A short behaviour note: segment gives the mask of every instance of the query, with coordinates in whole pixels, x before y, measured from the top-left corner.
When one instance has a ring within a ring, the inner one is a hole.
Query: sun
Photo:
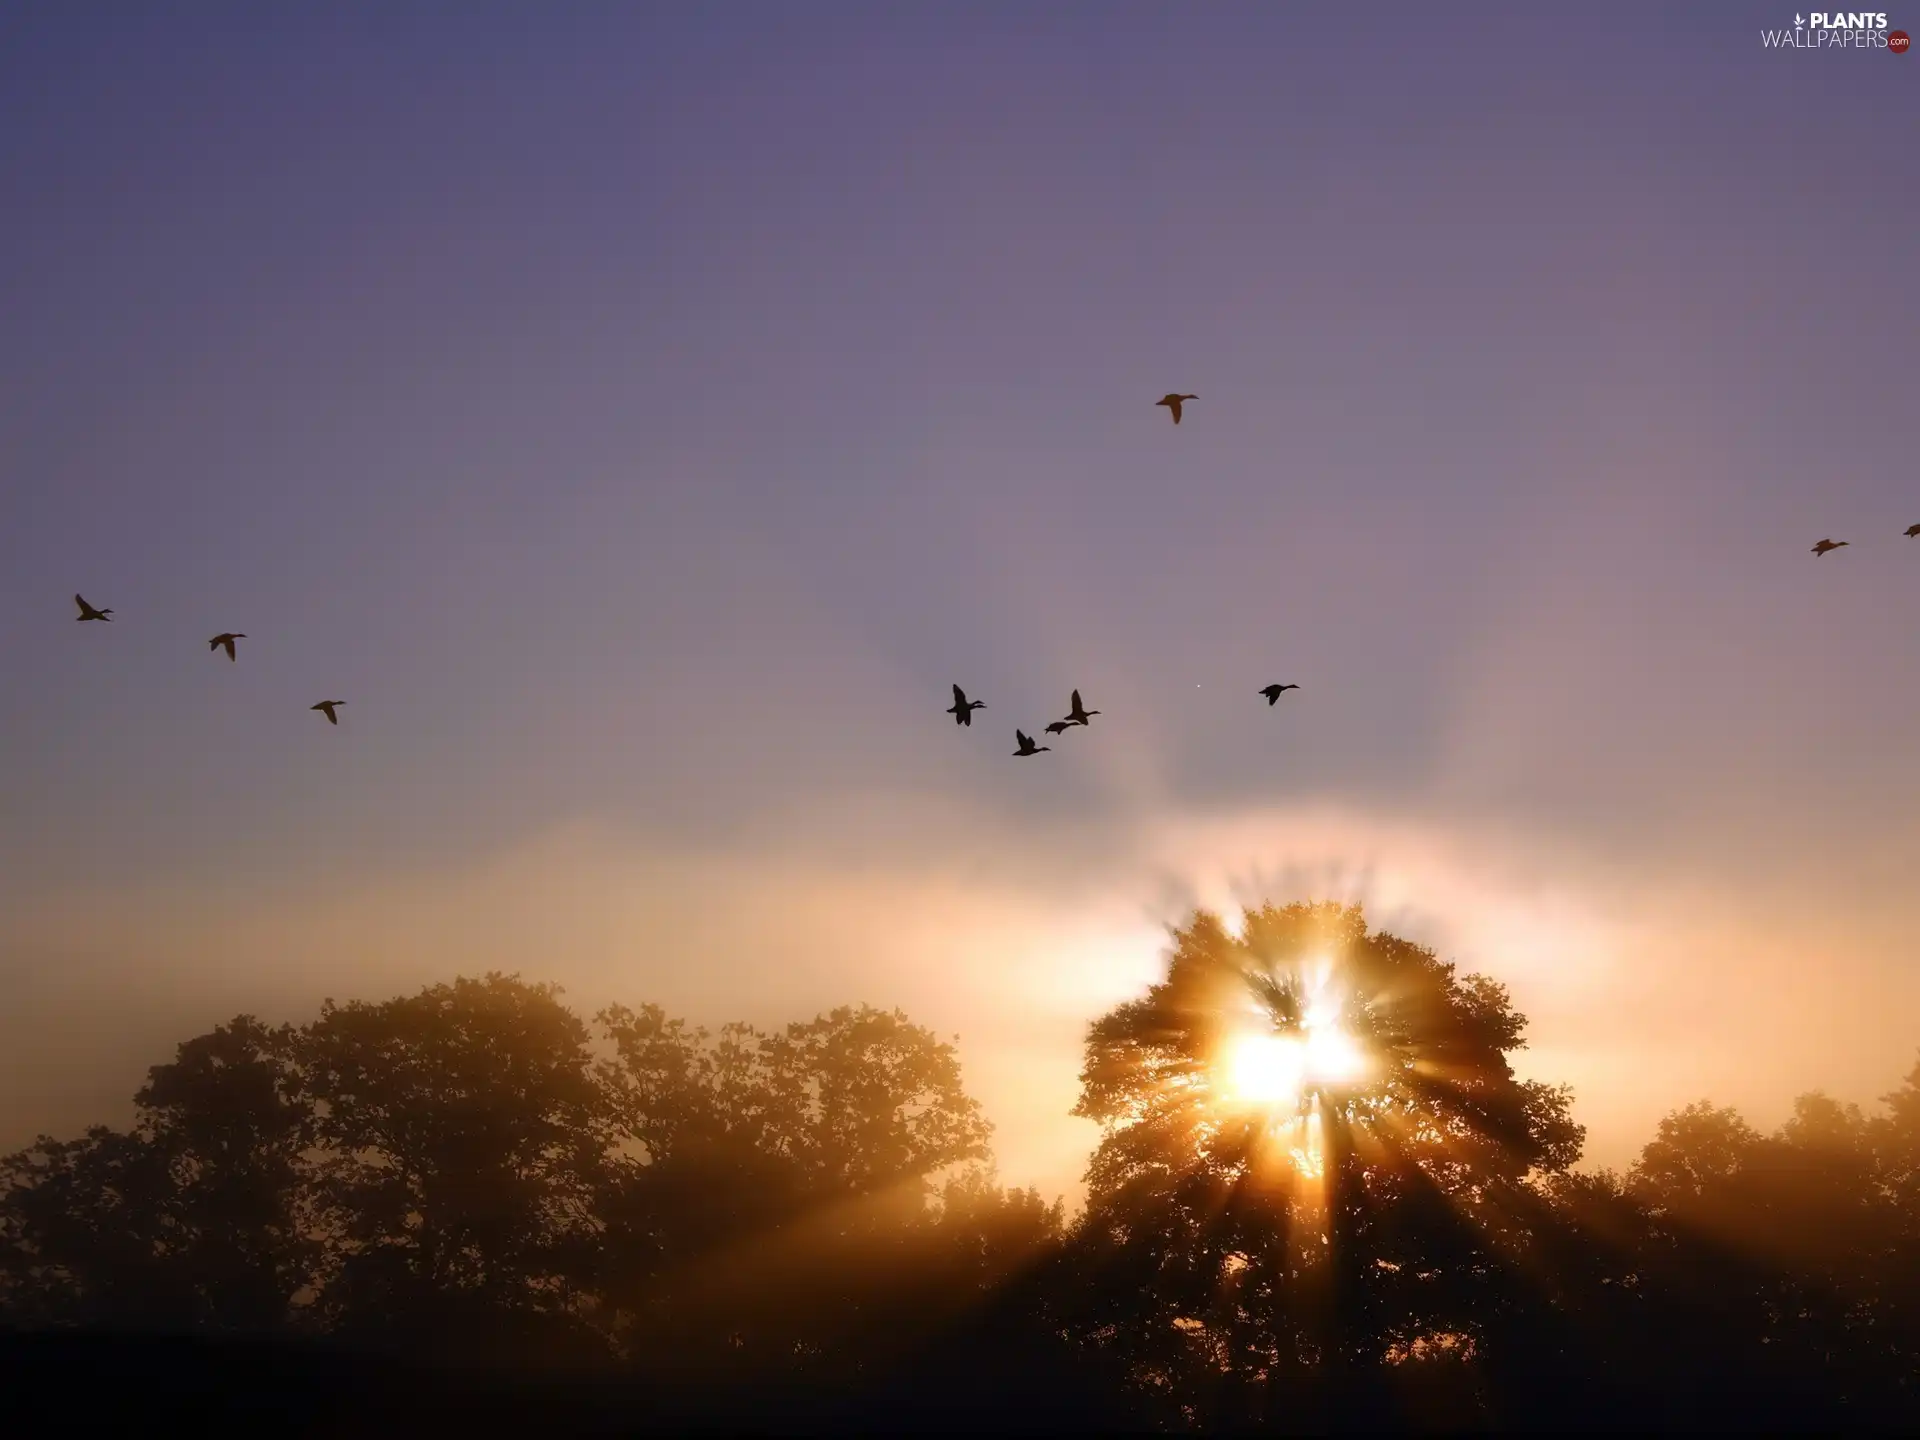
[[[1297,1105],[1307,1092],[1323,1086],[1345,1084],[1361,1078],[1367,1069],[1366,1056],[1357,1042],[1331,1017],[1310,1013],[1301,1033],[1244,1033],[1229,1044],[1226,1068],[1228,1087],[1235,1099],[1252,1104],[1276,1107]]]
[[[1253,1034],[1240,1037],[1230,1047],[1227,1069],[1230,1089],[1237,1099],[1263,1105],[1277,1105],[1297,1102],[1303,1087],[1307,1059],[1305,1042],[1295,1037]]]

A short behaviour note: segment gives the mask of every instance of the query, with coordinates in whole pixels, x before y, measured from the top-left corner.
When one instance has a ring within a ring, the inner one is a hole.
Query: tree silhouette
[[[1896,1408],[1915,1334],[1901,1312],[1906,1288],[1887,1284],[1902,1252],[1902,1216],[1876,1143],[1890,1132],[1852,1107],[1812,1093],[1798,1098],[1792,1116],[1775,1135],[1764,1136],[1733,1111],[1700,1102],[1666,1116],[1627,1178],[1623,1197],[1639,1209],[1639,1223],[1620,1248],[1622,1271],[1635,1277],[1642,1292],[1639,1326],[1614,1342],[1647,1375],[1657,1375],[1672,1404],[1726,1415],[1732,1409],[1763,1425],[1796,1414],[1829,1422]]]
[[[988,1215],[985,1181],[948,1189],[938,1210],[928,1210],[935,1173],[986,1158],[989,1127],[964,1091],[954,1050],[897,1012],[845,1008],[771,1034],[737,1023],[709,1036],[649,1006],[637,1012],[614,1006],[599,1017],[618,1057],[608,1071],[618,1126],[635,1150],[605,1201],[611,1268],[604,1283],[620,1312],[625,1349],[676,1371],[789,1376],[858,1367],[925,1327],[933,1252]],[[991,1268],[995,1241],[982,1235],[976,1268]],[[1013,1217],[1030,1214],[1024,1197],[1001,1201]]]
[[[1909,1314],[1911,1243],[1901,1234],[1908,1222],[1890,1178],[1892,1120],[1870,1120],[1857,1108],[1815,1093],[1799,1097],[1791,1118],[1773,1135],[1763,1135],[1732,1110],[1700,1102],[1667,1115],[1627,1175],[1557,1176],[1540,1188],[1552,1212],[1537,1234],[1532,1273],[1553,1277],[1562,1315],[1578,1342],[1573,1358],[1580,1382],[1602,1398],[1620,1424],[1762,1428],[1912,1422],[1915,1338]],[[1553,1396],[1535,1395],[1536,1414],[1550,1413]]]
[[[493,1365],[619,1360],[643,1372],[855,1380],[989,1302],[996,1284],[1058,1238],[1062,1213],[1032,1193],[1001,1191],[984,1168],[989,1127],[963,1088],[954,1049],[896,1012],[846,1008],[769,1033],[731,1024],[710,1037],[651,1006],[602,1014],[604,1053],[552,988],[491,974],[380,1003],[328,1004],[310,1025],[271,1031],[246,1016],[186,1043],[138,1095],[139,1122],[125,1135],[99,1128],[70,1143],[44,1139],[5,1161],[0,1209],[0,1299],[14,1323],[325,1334],[363,1344]]]
[[[302,1228],[301,1154],[311,1140],[311,1114],[289,1062],[292,1034],[244,1016],[180,1046],[173,1063],[154,1067],[137,1098],[138,1122],[124,1135],[98,1126],[73,1143],[46,1138],[0,1163],[7,1203],[0,1207],[0,1267],[10,1276],[14,1305],[48,1323],[80,1323],[258,1332],[283,1327],[317,1250]]]
[[[297,1049],[322,1154],[313,1173],[314,1206],[329,1257],[316,1304],[330,1329],[351,1333],[445,1336],[470,1359],[499,1348],[585,1341],[594,1304],[589,1286],[599,1264],[595,1200],[606,1179],[609,1113],[583,1023],[559,1003],[556,989],[489,974],[379,1004],[327,1002],[320,1018],[300,1033]]]
[[[1239,937],[1204,911],[1175,934],[1165,979],[1092,1025],[1078,1113],[1100,1122],[1104,1132],[1089,1169],[1089,1206],[1076,1238],[1088,1288],[1074,1323],[1087,1344],[1119,1354],[1143,1397],[1167,1399],[1169,1417],[1216,1424],[1264,1418],[1280,1403],[1349,1406],[1391,1366],[1444,1367],[1475,1352],[1480,1331],[1499,1308],[1533,1198],[1524,1183],[1531,1173],[1562,1171],[1578,1157],[1583,1131],[1569,1119],[1567,1091],[1516,1079],[1507,1060],[1525,1028],[1501,987],[1481,977],[1462,977],[1429,950],[1368,929],[1358,907],[1295,905],[1247,912]],[[1267,1084],[1247,1084],[1238,1062],[1267,1048]]]
[[[549,988],[494,974],[379,1003],[328,1004],[309,1025],[273,1029],[246,1015],[182,1044],[138,1092],[133,1126],[38,1142],[0,1160],[0,1326],[145,1335],[100,1351],[0,1348],[0,1386],[37,1386],[61,1417],[98,1389],[130,1398],[241,1389],[300,1424],[332,1406],[343,1428],[495,1418],[511,1375],[584,1363],[624,1374],[638,1389],[513,1391],[526,1425],[550,1432],[611,1403],[635,1423],[878,1428],[1347,1426],[1740,1428],[1905,1426],[1920,1419],[1920,1064],[1874,1113],[1814,1093],[1773,1134],[1705,1101],[1668,1114],[1627,1172],[1573,1173],[1581,1139],[1564,1090],[1518,1079],[1509,1062],[1525,1030],[1503,989],[1367,925],[1358,908],[1298,905],[1248,912],[1237,935],[1204,912],[1176,932],[1162,981],[1091,1025],[1078,1112],[1100,1122],[1085,1214],[1068,1227],[1059,1206],[993,1179],[985,1118],[964,1089],[956,1049],[897,1012],[847,1007],[775,1030],[695,1028],[651,1005],[602,1011],[596,1036]],[[417,1370],[375,1384],[360,1360],[286,1348],[303,1335],[487,1366],[448,1382]],[[273,1356],[204,1348],[207,1337],[279,1337]]]
[[[1869,1122],[1868,1132],[1877,1164],[1874,1178],[1883,1201],[1882,1226],[1869,1233],[1864,1250],[1879,1280],[1879,1311],[1883,1318],[1890,1380],[1906,1395],[1920,1394],[1920,1066],[1917,1062],[1897,1089],[1882,1097],[1888,1113]]]

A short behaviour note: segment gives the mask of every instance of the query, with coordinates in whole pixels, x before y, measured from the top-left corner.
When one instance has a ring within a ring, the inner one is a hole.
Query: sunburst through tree
[[[1502,986],[1482,976],[1462,976],[1428,949],[1368,928],[1359,906],[1297,904],[1246,912],[1238,935],[1204,911],[1175,933],[1164,980],[1091,1026],[1078,1113],[1102,1124],[1104,1134],[1090,1166],[1085,1259],[1103,1271],[1101,1314],[1084,1316],[1083,1334],[1125,1361],[1138,1384],[1163,1391],[1197,1382],[1230,1409],[1269,1411],[1277,1384],[1435,1357],[1471,1357],[1479,1331],[1505,1307],[1489,1292],[1534,1208],[1529,1175],[1562,1170],[1578,1158],[1584,1131],[1571,1120],[1567,1090],[1517,1079],[1508,1060],[1525,1027]]]

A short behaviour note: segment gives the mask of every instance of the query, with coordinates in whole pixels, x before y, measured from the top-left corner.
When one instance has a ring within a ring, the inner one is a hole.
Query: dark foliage
[[[289,1435],[891,1430],[1855,1428],[1920,1424],[1920,1064],[1876,1115],[1812,1094],[1775,1135],[1703,1102],[1671,1114],[1626,1175],[1575,1173],[1582,1139],[1565,1090],[1517,1079],[1509,1062],[1526,1028],[1504,990],[1331,905],[1249,912],[1238,935],[1204,913],[1176,934],[1163,981],[1091,1026],[1079,1112],[1102,1125],[1082,1217],[990,1178],[989,1131],[950,1047],[897,1013],[845,1008],[771,1033],[736,1024],[708,1034],[651,1007],[608,1009],[587,1025],[551,989],[492,974],[378,1004],[329,1004],[310,1025],[273,1029],[245,1016],[184,1043],[139,1093],[133,1126],[37,1143],[0,1161],[0,1431],[216,1427]]]

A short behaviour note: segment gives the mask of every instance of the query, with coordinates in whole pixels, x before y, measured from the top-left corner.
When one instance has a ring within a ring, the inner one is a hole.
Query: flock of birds
[[[1074,689],[1068,714],[1044,727],[1046,734],[1061,735],[1072,728],[1088,726],[1091,718],[1102,712],[1085,708],[1079,690]],[[954,716],[956,724],[971,727],[973,711],[986,707],[983,701],[970,700],[959,683],[952,686],[954,704],[946,711]],[[223,632],[210,638],[210,651],[225,650],[230,661],[237,660],[236,641],[248,638],[245,632]],[[111,607],[95,608],[78,593],[73,596],[79,610],[78,621],[108,621],[114,612]],[[1154,404],[1168,409],[1175,425],[1181,424],[1183,402],[1199,399],[1198,395],[1169,393]],[[1013,754],[1017,759],[1050,751],[1052,746],[1038,744],[1023,730],[1016,728],[1017,748]],[[337,709],[346,704],[346,700],[322,700],[308,708],[323,714],[331,725],[339,725]],[[1254,693],[1264,695],[1271,709],[1284,692],[1301,688],[1294,684],[1271,683]],[[1811,549],[1816,558],[1852,543],[1824,538]],[[1902,532],[1908,538],[1920,538],[1920,522]]]
[[[1046,725],[1044,731],[1052,735],[1061,735],[1072,728],[1089,726],[1091,718],[1102,712],[1084,708],[1080,690],[1071,691],[1070,708],[1065,716]],[[952,685],[953,703],[946,712],[953,715],[957,725],[972,726],[972,711],[985,708],[985,702],[969,699],[961,685],[956,683]],[[1052,746],[1038,744],[1023,730],[1016,728],[1017,749],[1012,753],[1015,758],[1024,758],[1050,751]],[[1174,424],[1181,424],[1183,402],[1200,398],[1193,394],[1169,393],[1154,404],[1169,409]],[[1276,683],[1266,686],[1256,693],[1264,695],[1271,708],[1287,690],[1299,689],[1300,685]]]
[[[1059,735],[1074,727],[1084,727],[1101,711],[1085,709],[1079,689],[1071,691],[1070,707],[1066,716],[1045,726],[1046,733]],[[970,700],[959,683],[952,686],[954,704],[945,712],[954,715],[957,725],[971,726],[973,710],[986,708],[984,701]],[[1016,728],[1017,749],[1013,754],[1017,759],[1051,750],[1051,746],[1039,745],[1024,731]],[[1255,692],[1266,697],[1271,708],[1285,691],[1300,688],[1297,684],[1272,683]]]
[[[1830,551],[1848,546],[1852,542],[1844,541],[1837,541],[1827,538],[1820,541],[1812,548],[1812,552],[1816,557],[1823,556]],[[1902,533],[1908,538],[1920,537],[1920,524],[1915,524],[1910,526]]]
[[[79,610],[78,622],[97,621],[109,622],[114,611],[112,607],[96,608],[77,592],[73,598]],[[230,661],[237,661],[237,640],[248,638],[245,632],[223,632],[209,639],[210,652],[224,649]],[[331,724],[338,725],[337,708],[346,704],[345,700],[322,700],[309,708],[322,713]]]

